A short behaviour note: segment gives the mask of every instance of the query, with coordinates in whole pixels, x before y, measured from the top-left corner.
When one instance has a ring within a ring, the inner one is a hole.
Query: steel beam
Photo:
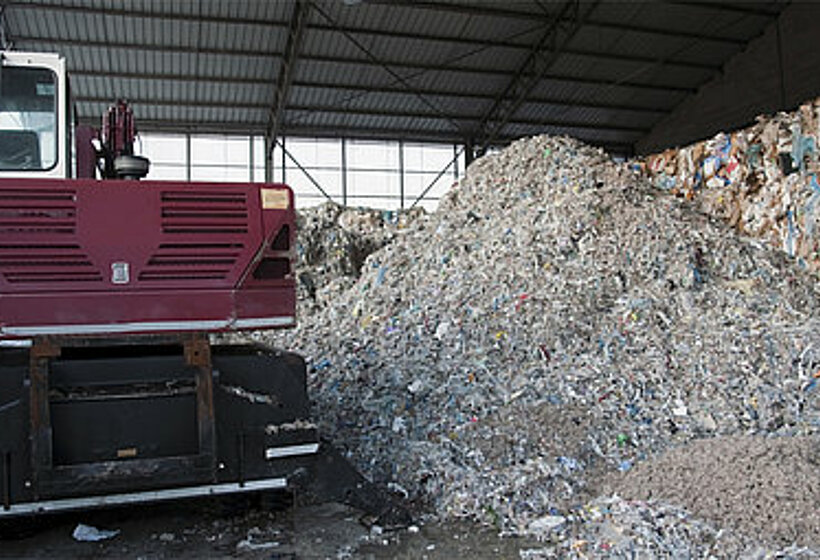
[[[477,3],[471,5],[419,0],[366,0],[370,4],[383,4],[392,7],[402,7],[418,10],[434,10],[461,14],[467,16],[481,16],[532,21],[550,21],[540,13],[494,7],[485,4]],[[195,14],[181,14],[172,12],[109,7],[97,7],[34,1],[32,2],[8,2],[7,6],[17,9],[59,11],[88,14],[160,19],[168,21],[181,21],[190,22]],[[586,24],[600,28],[644,33],[665,36],[733,44],[743,47],[749,40],[718,35],[708,35],[701,33],[642,26],[599,20],[590,20]],[[277,27],[286,27],[288,22],[265,21],[257,19],[202,15],[197,18],[204,23],[227,24],[238,24],[252,26]],[[720,4],[687,2],[686,4],[700,8],[714,8]],[[757,11],[748,13],[770,17],[778,16],[764,11]]]
[[[527,58],[519,68],[515,76],[498,96],[493,104],[480,121],[478,130],[481,137],[480,150],[485,150],[494,140],[524,102],[562,53],[563,49],[575,35],[585,20],[594,10],[597,5],[597,0],[585,8],[582,15],[579,0],[567,0],[555,16],[552,24],[533,47]],[[563,23],[569,15],[573,15],[572,23],[564,29]],[[550,49],[548,56],[543,52],[546,48]]]
[[[109,41],[98,39],[81,39],[46,37],[34,35],[21,34],[18,38],[19,42],[40,44],[57,47],[67,46],[86,47],[95,47],[109,49],[118,49],[151,52],[173,53],[195,55],[196,53],[203,54],[230,56],[245,58],[260,58],[281,57],[283,53],[275,51],[249,50],[222,47],[218,48],[203,46],[197,48],[179,45],[161,44],[141,44],[130,42],[113,40]]]
[[[441,110],[437,105],[433,103],[424,95],[418,92],[416,88],[400,75],[393,68],[393,64],[380,59],[374,53],[358,40],[350,33],[339,30],[336,21],[325,11],[314,4],[315,11],[346,38],[373,63],[383,68],[396,82],[401,84],[407,88],[409,93],[413,94],[426,106],[446,120],[448,120],[455,130],[461,130],[460,124],[450,119],[446,112]]]
[[[450,167],[456,164],[458,158],[465,148],[463,147],[461,150],[456,152],[454,156],[450,161],[436,176],[418,196],[411,205],[409,209],[414,209],[420,201],[424,199],[429,192],[438,181],[447,171]]]
[[[642,112],[657,114],[666,114],[671,108],[650,107],[643,105],[637,105],[602,103],[583,100],[574,101],[557,97],[531,96],[527,101],[538,104],[565,107]],[[335,89],[363,93],[407,95],[405,88],[379,84],[366,85],[351,83],[327,83],[304,80],[293,81],[293,87],[298,87],[324,89]],[[457,99],[468,99],[486,101],[493,101],[496,94],[488,93],[480,93],[473,90],[460,92],[449,90],[440,90],[424,88],[419,89],[427,95]]]
[[[410,129],[398,127],[373,129],[372,127],[338,126],[331,128],[308,125],[282,127],[282,135],[287,137],[340,138],[397,141],[461,143],[465,140],[454,131]],[[164,120],[159,121],[140,119],[140,132],[220,134],[264,134],[267,125],[264,121],[237,123],[229,123],[222,121],[203,121],[195,123],[170,123]],[[624,138],[623,142],[613,141],[604,141],[592,134],[580,132],[573,136],[584,142],[609,149],[623,150],[632,148],[634,143],[643,134],[635,132],[625,132],[618,134]],[[80,116],[80,124],[98,125],[99,116]],[[499,144],[508,143],[517,137],[500,135],[498,139]],[[542,132],[549,133],[550,129],[546,126]]]
[[[299,161],[288,151],[283,142],[282,142],[277,138],[276,140],[282,150],[284,155],[288,157],[292,162],[305,176],[321,194],[325,196],[329,201],[333,201],[332,197],[327,192],[320,184],[310,173],[307,169],[303,167]]]
[[[306,113],[310,114],[327,113],[395,118],[428,119],[443,119],[440,115],[419,111],[395,111],[372,108],[361,108],[339,107],[323,105],[290,105],[287,110],[291,113]],[[559,127],[625,131],[647,133],[651,128],[626,125],[598,124],[586,122],[570,121],[550,121],[542,119],[524,118],[509,118],[509,124],[534,125],[542,125]],[[133,106],[170,107],[224,107],[226,103],[202,103],[189,100],[142,100],[132,97],[128,100]],[[472,121],[479,122],[483,117],[479,114],[471,113],[449,114],[446,122],[453,120],[460,121]],[[76,102],[105,103],[111,103],[110,99],[103,98],[78,97]],[[253,105],[244,107],[233,103],[232,107],[263,109],[266,105]]]
[[[378,129],[351,126],[328,128],[312,126],[296,126],[283,128],[283,134],[289,137],[311,137],[361,139],[376,140],[426,142],[463,143],[463,139],[459,137],[452,131],[435,131],[404,129],[399,127]],[[624,137],[622,141],[607,141],[590,133],[578,132],[574,137],[589,144],[609,148],[625,149],[632,148],[635,141],[640,138],[643,134],[632,132],[625,132],[619,135]],[[497,139],[498,144],[503,144],[516,140],[518,136],[502,136]],[[556,131],[558,127],[543,127],[541,132],[548,133]]]
[[[481,67],[459,66],[442,66],[430,64],[399,61],[384,61],[377,63],[364,59],[351,59],[329,56],[303,55],[299,59],[303,61],[337,64],[364,65],[369,66],[374,64],[423,73],[431,71],[438,71],[452,73],[468,73],[482,75],[511,77],[516,75],[513,71]],[[230,83],[241,83],[269,85],[270,81],[256,78],[217,76],[202,77],[183,74],[177,74],[118,72],[114,70],[102,69],[98,71],[71,69],[71,74],[77,76],[133,78],[140,79],[163,79],[183,81],[208,81]],[[599,79],[554,74],[544,77],[551,80],[609,86],[616,85],[627,88],[677,92],[682,93],[695,93],[698,88],[665,84],[652,84],[625,81],[615,84],[611,81]],[[35,38],[30,37],[16,38],[18,43],[37,42],[58,48],[63,45],[76,46],[97,46],[103,48],[112,48],[119,47],[137,50],[150,50],[161,51],[162,49],[125,44],[110,43],[103,41],[62,40]],[[201,54],[214,54],[244,58],[251,56],[269,58],[283,57],[285,53],[271,52],[252,52],[200,49]],[[191,50],[186,49],[179,52],[194,54]]]
[[[248,57],[280,57],[283,53],[207,47],[185,47],[177,45],[143,45],[126,42],[114,42],[72,39],[58,39],[28,35],[17,37],[17,41],[24,41],[50,43],[60,45],[95,46],[103,48],[118,48],[159,52],[175,52],[185,54],[207,54]],[[380,32],[350,28],[339,28],[340,32],[352,34],[426,41],[447,42],[463,46],[478,45],[480,49],[459,58],[465,58],[493,48],[504,48],[518,50],[529,50],[530,46],[519,44],[509,44],[461,39],[453,37],[432,36],[423,34],[407,34],[384,31]],[[656,58],[644,56],[621,54],[576,48],[564,50],[565,54],[598,60],[641,64],[657,62]],[[714,72],[720,70],[721,66],[716,64],[671,59],[665,63],[669,66]],[[448,63],[445,61],[436,66],[442,69],[448,69]],[[335,31],[329,26],[323,26],[324,31]],[[311,25],[309,29],[313,30],[317,26]]]
[[[768,19],[774,19],[779,16],[779,12],[774,12],[764,7],[759,6],[763,3],[742,2],[744,3],[715,2],[672,0],[664,0],[664,2],[673,5],[683,6],[698,10],[703,10],[718,11],[741,14],[747,16],[764,17]],[[776,0],[768,5],[777,5]]]
[[[390,118],[433,119],[441,119],[438,115],[417,111],[393,111],[368,108],[335,107],[316,105],[293,105],[288,108],[291,113],[305,112],[310,114],[321,113],[335,113],[368,116],[378,116]],[[585,128],[601,130],[614,130],[647,133],[651,128],[626,125],[601,124],[573,121],[553,121],[536,118],[526,118],[516,117],[507,119],[510,124],[534,125],[541,125],[572,128]],[[460,121],[472,121],[479,122],[483,117],[479,114],[463,114],[450,114],[448,119]]]
[[[78,77],[90,77],[150,80],[161,80],[191,82],[231,83],[266,86],[270,84],[269,80],[257,78],[227,77],[172,73],[99,71],[79,70],[70,70],[71,75]],[[546,80],[597,86],[616,86],[632,89],[662,91],[685,94],[694,93],[697,89],[682,86],[649,84],[637,82],[617,82],[585,77],[552,74],[545,77]],[[410,93],[405,89],[392,86],[339,84],[315,82],[293,81],[292,86],[322,87],[333,89],[352,89],[356,91],[377,93],[381,91],[390,92]],[[516,75],[512,72],[505,72],[483,69],[468,69],[449,69],[456,73],[460,71],[498,77],[512,77]],[[457,92],[447,92],[418,88],[429,95],[444,95],[463,96]],[[491,100],[495,97],[491,94],[483,95],[468,91],[468,97],[480,97]],[[664,112],[668,110],[651,108],[650,110]],[[333,59],[339,64],[345,61]],[[408,67],[419,68],[414,65]]]
[[[525,51],[530,50],[530,45],[523,43],[518,43],[507,41],[491,41],[424,33],[406,33],[390,30],[380,30],[343,27],[339,27],[338,31],[359,35],[364,35],[379,38],[418,40],[426,42],[439,42],[463,46],[472,46],[480,48],[474,54],[478,54],[488,49],[501,48]],[[569,55],[593,58],[601,60],[642,63],[655,60],[653,58],[576,48],[572,49],[568,48],[564,52]],[[671,60],[670,65],[686,68],[716,71],[720,69],[721,65],[678,60]],[[330,26],[310,24],[311,31],[329,32],[336,30]],[[543,27],[536,27],[518,35],[537,33]]]
[[[63,2],[46,2],[35,0],[22,2],[12,0],[5,3],[9,7],[15,9],[22,9],[32,11],[57,11],[69,13],[81,14],[123,17],[131,17],[147,19],[160,19],[164,21],[174,21],[189,22],[197,20],[203,23],[226,24],[237,24],[253,26],[258,26],[287,25],[283,23],[266,21],[255,18],[214,16],[195,13],[192,8],[190,13],[173,12],[162,10],[133,9],[120,6],[127,6],[131,4],[123,2],[113,4],[93,6]],[[197,7],[198,3],[187,2],[182,2],[177,5]],[[161,2],[157,5],[161,6],[165,4]]]
[[[288,30],[288,38],[277,81],[269,117],[269,124],[266,136],[271,140],[271,146],[278,135],[279,129],[288,100],[291,84],[293,78],[295,65],[300,54],[306,22],[310,12],[310,3],[306,0],[296,0],[294,6]],[[270,158],[273,152],[265,155]]]
[[[386,5],[394,8],[399,6],[419,10],[432,10],[472,16],[513,19],[532,21],[536,20],[549,21],[550,19],[541,13],[506,8],[502,8],[479,3],[469,4],[457,3],[448,3],[432,0],[366,0],[367,4]],[[586,25],[607,29],[636,32],[664,36],[732,44],[743,46],[748,42],[746,39],[736,38],[719,35],[708,35],[701,33],[627,24],[622,23],[591,19],[587,21]]]

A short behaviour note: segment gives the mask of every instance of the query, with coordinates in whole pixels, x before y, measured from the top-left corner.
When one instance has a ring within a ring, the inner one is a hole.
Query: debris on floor
[[[281,546],[279,531],[269,529],[266,531],[256,525],[247,531],[246,537],[239,541],[236,546],[237,552],[248,551],[253,551],[273,549]]]
[[[541,136],[517,141],[506,149],[477,160],[431,215],[419,217],[358,263],[358,275],[341,266],[322,270],[323,285],[335,287],[320,305],[301,305],[298,329],[254,336],[304,355],[309,361],[309,389],[320,430],[346,451],[361,470],[376,481],[396,483],[440,520],[470,519],[510,534],[536,534],[557,551],[577,541],[585,556],[627,529],[633,534],[623,551],[705,554],[715,542],[734,542],[739,554],[787,549],[774,526],[755,526],[755,535],[718,529],[675,504],[629,502],[607,495],[603,481],[615,473],[642,473],[642,465],[665,452],[707,438],[745,435],[816,438],[820,421],[820,300],[815,278],[781,250],[739,233],[669,190],[659,190],[630,164],[615,163],[602,151],[564,137]],[[326,228],[309,226],[301,232],[303,248],[325,243]],[[789,480],[789,492],[800,493],[817,478]],[[591,520],[578,513],[602,505],[609,512]],[[820,550],[817,532],[801,542]],[[300,267],[316,266],[301,253]],[[334,284],[334,273],[347,280]]]
[[[79,523],[75,528],[71,536],[77,541],[82,542],[96,542],[110,539],[118,535],[121,531],[117,530],[104,530],[85,524]]]

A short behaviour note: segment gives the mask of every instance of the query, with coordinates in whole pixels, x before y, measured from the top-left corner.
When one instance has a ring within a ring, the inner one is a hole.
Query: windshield
[[[4,66],[0,75],[0,170],[48,170],[55,166],[57,159],[56,75],[50,70],[39,68]]]

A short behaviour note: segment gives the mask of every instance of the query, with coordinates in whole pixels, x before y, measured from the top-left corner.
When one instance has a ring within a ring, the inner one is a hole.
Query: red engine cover
[[[295,313],[295,284],[292,273],[295,225],[292,190],[281,184],[235,184],[75,180],[0,179],[0,339],[49,335],[95,335],[224,330],[293,326]]]

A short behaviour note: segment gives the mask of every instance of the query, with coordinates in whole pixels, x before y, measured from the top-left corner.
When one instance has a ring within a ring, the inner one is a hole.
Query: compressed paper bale
[[[742,233],[758,237],[796,258],[801,265],[815,272],[820,271],[820,256],[817,251],[816,225],[820,190],[816,177],[820,162],[820,138],[816,116],[820,100],[804,104],[795,112],[759,117],[755,125],[729,135],[721,133],[708,141],[646,157],[647,165],[638,165],[656,186],[693,200],[702,210],[715,217],[725,220]],[[674,166],[661,164],[673,159],[679,162]]]

